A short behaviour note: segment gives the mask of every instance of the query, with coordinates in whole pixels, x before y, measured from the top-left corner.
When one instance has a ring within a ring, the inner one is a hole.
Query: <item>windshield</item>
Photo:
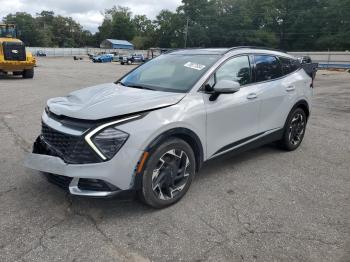
[[[142,88],[160,91],[177,92],[183,93],[188,92],[199,79],[210,67],[213,64],[219,59],[219,55],[202,55],[198,54],[196,55],[180,54],[164,54],[142,65],[124,77],[119,83],[129,87]]]

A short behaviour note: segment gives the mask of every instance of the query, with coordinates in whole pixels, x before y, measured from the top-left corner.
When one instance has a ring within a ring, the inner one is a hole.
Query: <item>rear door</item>
[[[285,77],[282,67],[282,63],[279,58],[273,55],[258,54],[254,56],[255,64],[254,68],[256,77],[255,80],[258,90],[258,96],[261,100],[261,107],[259,113],[260,121],[259,132],[266,132],[275,130],[283,127],[287,116],[292,104],[295,102],[296,92],[295,80],[293,76]]]
[[[209,100],[210,94],[203,94],[207,112],[207,154],[209,157],[227,151],[241,143],[246,139],[257,134],[258,130],[259,110],[259,100],[256,94],[256,86],[252,84],[252,73],[249,56],[244,55],[229,59],[213,74],[208,83],[209,87],[214,87],[217,82],[221,80],[229,80],[239,82],[241,86],[240,90],[233,94],[222,94],[214,101]]]

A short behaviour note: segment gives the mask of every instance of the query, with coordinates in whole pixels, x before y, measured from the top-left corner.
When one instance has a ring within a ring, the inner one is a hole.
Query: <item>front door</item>
[[[260,101],[257,95],[257,88],[252,82],[252,73],[249,56],[241,56],[232,58],[224,63],[212,76],[208,82],[209,86],[214,87],[217,82],[221,80],[229,80],[239,82],[242,88],[237,92],[232,94],[222,94],[214,101],[209,100],[210,94],[203,93],[207,114],[207,155],[209,158],[215,155],[225,152],[257,135],[259,122],[259,113]]]

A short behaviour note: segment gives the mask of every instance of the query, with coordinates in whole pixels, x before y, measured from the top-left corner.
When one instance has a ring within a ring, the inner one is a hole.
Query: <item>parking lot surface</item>
[[[96,84],[113,81],[134,67],[115,64],[94,64],[88,61],[75,61],[71,58],[39,58],[34,80],[7,77],[0,80],[0,138],[0,261],[315,261],[350,261],[350,73],[319,71],[315,86],[314,106],[303,144],[295,152],[284,152],[270,145],[232,157],[226,156],[206,163],[196,178],[186,196],[178,204],[162,210],[154,210],[129,197],[122,197],[111,199],[90,199],[73,197],[54,185],[50,184],[40,173],[23,168],[23,159],[40,131],[41,113],[48,98],[65,95],[74,90]]]

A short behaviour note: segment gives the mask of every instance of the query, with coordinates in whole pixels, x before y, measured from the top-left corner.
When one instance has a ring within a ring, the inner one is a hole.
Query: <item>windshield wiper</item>
[[[146,86],[140,85],[127,85],[127,87],[135,88],[149,90],[156,90],[154,89]]]
[[[149,90],[156,90],[152,88],[144,85],[140,85],[134,84],[127,85],[120,81],[116,81],[118,82],[115,82],[115,84],[119,84],[126,87],[135,88]]]
[[[115,82],[115,84],[119,84],[123,86],[126,86],[123,82],[119,81],[117,82]]]

